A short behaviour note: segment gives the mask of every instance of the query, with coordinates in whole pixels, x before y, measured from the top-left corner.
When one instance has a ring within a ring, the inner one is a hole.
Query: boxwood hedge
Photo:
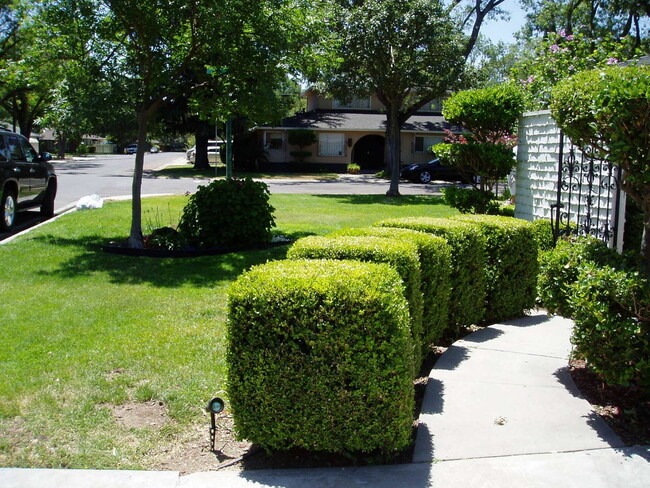
[[[413,404],[412,362],[408,307],[401,278],[389,264],[323,260],[275,261],[258,266],[240,276],[229,290],[227,348],[229,400],[238,435],[268,449],[306,448],[310,450],[346,453],[379,449],[388,452],[402,448],[410,442]]]
[[[486,287],[485,267],[486,263],[485,246],[485,238],[475,227],[469,224],[447,219],[420,217],[389,219],[374,224],[383,227],[391,227],[411,229],[429,233],[442,237],[447,241],[451,249],[451,296],[449,312],[449,324],[452,329],[452,333],[456,334],[458,326],[466,326],[482,322],[484,316]]]
[[[451,219],[469,223],[477,226],[486,238],[487,265],[486,269],[487,279],[486,310],[485,321],[490,323],[505,319],[522,316],[526,310],[535,306],[538,265],[538,248],[532,225],[529,221],[507,217],[482,215],[462,215]]]
[[[409,305],[413,350],[414,373],[418,371],[421,359],[422,341],[422,305],[421,274],[417,246],[413,243],[402,241],[389,241],[381,237],[349,236],[308,236],[300,239],[294,243],[287,253],[287,259],[312,259],[355,260],[390,264],[396,269],[405,284],[406,298]]]
[[[428,345],[437,343],[442,335],[447,325],[449,304],[451,289],[450,275],[451,269],[451,248],[443,238],[422,232],[406,229],[382,227],[365,227],[363,228],[347,228],[334,232],[329,236],[372,236],[403,240],[413,243],[417,246],[420,262],[423,302],[423,353],[427,354]]]

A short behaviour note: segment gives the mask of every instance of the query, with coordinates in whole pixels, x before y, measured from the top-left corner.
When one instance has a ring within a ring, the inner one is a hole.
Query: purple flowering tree
[[[513,69],[512,78],[523,86],[528,95],[530,109],[544,109],[548,108],[552,88],[560,81],[582,71],[617,64],[621,61],[632,59],[645,53],[636,47],[635,40],[631,37],[616,38],[611,36],[595,39],[579,32],[569,34],[561,30],[556,33],[552,33],[538,43],[533,56],[520,60]]]

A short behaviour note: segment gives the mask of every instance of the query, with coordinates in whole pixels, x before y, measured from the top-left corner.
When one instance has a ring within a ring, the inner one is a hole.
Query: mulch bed
[[[650,398],[633,387],[626,387],[605,385],[599,377],[588,368],[585,360],[572,360],[569,365],[572,378],[583,395],[590,403],[598,415],[605,420],[608,424],[627,446],[642,445],[650,445]]]

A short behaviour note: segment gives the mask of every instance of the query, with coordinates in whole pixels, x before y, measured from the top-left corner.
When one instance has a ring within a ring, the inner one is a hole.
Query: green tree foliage
[[[286,51],[294,37],[286,33],[293,25],[295,6],[290,0],[264,0],[253,2],[238,0],[215,0],[203,2],[187,2],[183,0],[49,0],[47,4],[50,22],[76,60],[74,71],[82,75],[75,82],[94,87],[96,83],[111,88],[110,106],[129,107],[132,122],[136,120],[138,149],[135,160],[132,219],[129,243],[131,247],[142,247],[141,191],[144,156],[149,126],[162,107],[180,96],[189,96],[202,90],[211,90],[218,95],[220,113],[231,114],[255,104],[259,97],[253,88],[259,84],[266,89],[273,85],[263,80],[278,80],[276,73],[286,70]]]
[[[560,83],[552,92],[551,110],[556,121],[574,143],[601,156],[607,157],[622,168],[621,187],[640,207],[644,215],[644,234],[641,250],[646,269],[650,272],[650,67],[644,66],[614,67],[582,72]]]
[[[454,124],[459,124],[469,131],[476,140],[483,142],[497,142],[514,134],[518,119],[523,109],[524,104],[523,94],[519,88],[512,84],[507,83],[487,88],[462,91],[454,94],[444,102],[443,114],[448,121]]]
[[[306,158],[311,156],[311,151],[305,151],[304,148],[317,142],[318,140],[315,132],[309,129],[299,129],[288,132],[288,143],[291,145],[295,145],[299,146],[300,150],[291,152],[291,155],[297,158],[299,163],[303,163]]]
[[[523,29],[523,35],[529,37],[538,33],[543,35],[563,31],[567,34],[573,34],[579,30],[592,38],[609,35],[620,38],[628,35],[633,37],[638,45],[644,36],[643,27],[643,22],[650,14],[650,3],[646,0],[614,0],[610,1],[594,0],[521,0],[521,4],[527,15],[527,22]]]
[[[436,145],[433,149],[437,156],[446,163],[462,171],[481,176],[480,191],[485,192],[498,180],[506,176],[515,164],[515,158],[512,148],[515,142],[514,134],[518,118],[524,108],[524,97],[522,91],[513,84],[502,84],[496,86],[459,92],[451,96],[444,104],[443,113],[450,122],[461,125],[470,132],[466,135],[456,136],[448,134],[449,143]],[[476,200],[490,200],[486,197]]]
[[[22,0],[0,3],[0,106],[24,136],[29,137],[34,127],[35,121],[44,114],[61,74],[62,62],[56,50],[52,49],[53,39],[43,16],[42,10],[38,2]]]
[[[332,16],[335,27],[322,43],[324,54],[318,58],[320,69],[317,77],[335,97],[345,99],[353,95],[364,96],[376,94],[386,110],[386,168],[392,176],[388,196],[399,196],[400,135],[402,124],[428,101],[440,96],[458,83],[466,60],[475,45],[483,21],[503,0],[476,1],[471,3],[457,2],[448,7],[438,0],[371,0],[362,2],[338,2]],[[466,36],[462,34],[465,27],[472,32]]]
[[[551,90],[558,82],[581,71],[614,65],[644,54],[643,50],[638,47],[634,39],[630,36],[621,38],[608,34],[598,38],[590,37],[587,33],[581,32],[569,33],[561,31],[549,33],[537,43],[533,53],[528,56],[522,56],[512,71],[512,79],[520,83],[524,87],[529,99],[528,104],[531,109],[543,109],[548,108]]]

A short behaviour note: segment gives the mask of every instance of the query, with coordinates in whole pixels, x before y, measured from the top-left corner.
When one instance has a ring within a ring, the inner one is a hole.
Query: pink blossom
[[[614,57],[610,57],[607,61],[607,65],[613,65],[618,63],[619,61],[618,59]]]
[[[574,39],[574,36],[572,35],[570,35],[566,37],[566,40],[571,41],[575,40]]]
[[[550,51],[554,53],[557,53],[559,50],[559,46],[556,44],[554,44],[550,46]]]
[[[532,75],[527,79],[527,83],[533,83],[535,81],[535,77],[536,76]]]
[[[567,32],[563,29],[562,29],[558,31],[558,35],[561,37],[564,37],[566,33]]]

